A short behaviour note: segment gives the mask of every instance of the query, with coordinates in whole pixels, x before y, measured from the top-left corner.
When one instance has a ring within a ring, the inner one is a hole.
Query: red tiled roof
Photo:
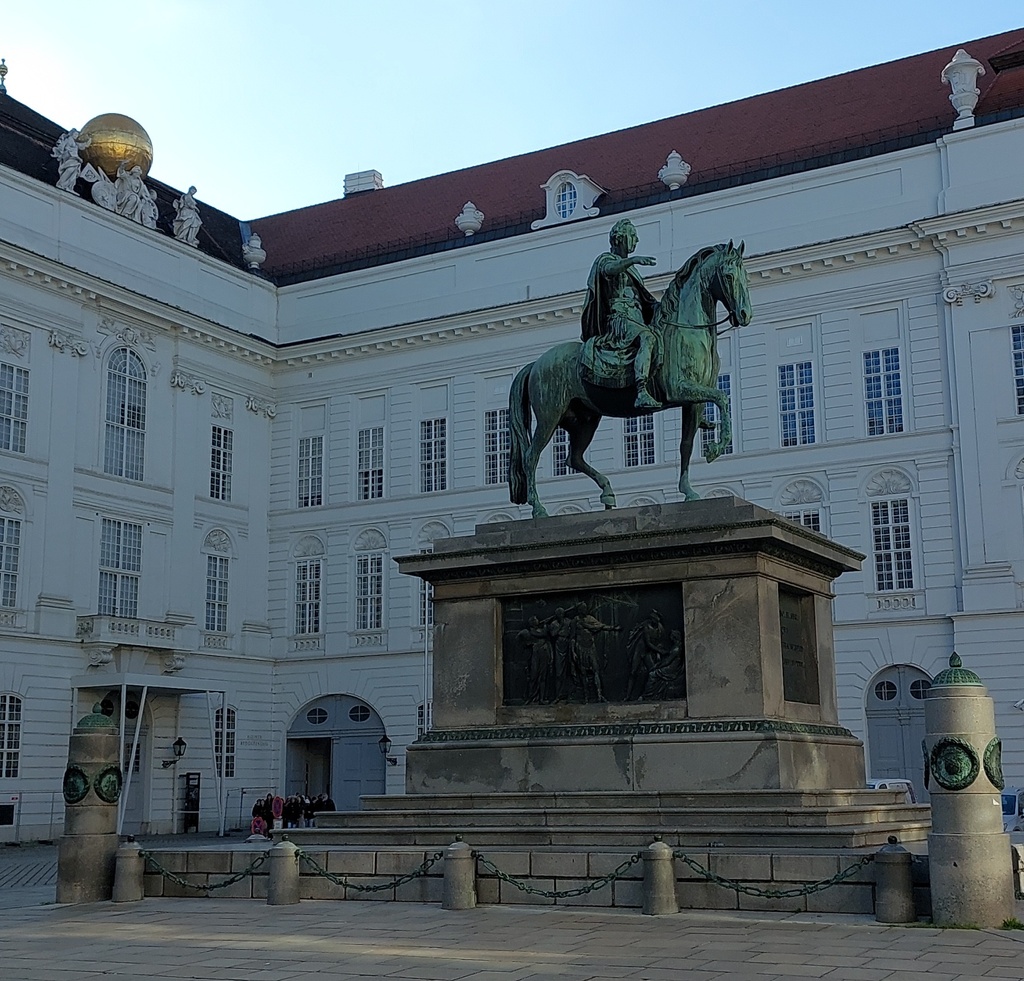
[[[981,95],[976,114],[1024,106],[1024,66],[995,73],[987,59],[1024,47],[1024,28],[1001,34],[555,147],[252,221],[269,256],[264,268],[269,274],[350,254],[354,250],[385,250],[390,243],[462,237],[452,223],[468,199],[486,215],[484,228],[543,214],[543,184],[560,168],[587,175],[613,197],[618,192],[657,184],[657,174],[670,150],[677,149],[692,167],[691,183],[762,158],[794,160],[862,146],[925,129],[951,127],[955,114],[939,76],[959,46],[986,66],[986,74],[977,80]]]

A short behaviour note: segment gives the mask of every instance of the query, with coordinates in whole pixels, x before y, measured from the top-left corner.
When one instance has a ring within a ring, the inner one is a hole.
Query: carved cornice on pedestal
[[[975,304],[984,299],[994,297],[996,290],[995,285],[991,280],[975,284],[965,284],[947,287],[943,292],[943,298],[947,303],[962,306],[965,298],[969,296],[973,296]]]

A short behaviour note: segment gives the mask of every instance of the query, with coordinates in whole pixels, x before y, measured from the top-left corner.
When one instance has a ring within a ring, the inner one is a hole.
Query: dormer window
[[[576,186],[572,181],[566,180],[558,186],[555,197],[555,206],[558,216],[563,220],[571,218],[577,206],[578,197]]]
[[[531,224],[533,230],[597,215],[600,210],[593,205],[597,198],[604,194],[604,190],[585,175],[578,175],[572,171],[564,170],[556,173],[542,187],[546,195],[546,216]]]

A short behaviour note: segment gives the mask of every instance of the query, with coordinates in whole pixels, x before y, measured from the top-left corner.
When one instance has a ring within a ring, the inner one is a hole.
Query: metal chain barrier
[[[721,876],[707,869],[680,850],[675,850],[673,854],[675,858],[680,859],[694,871],[710,882],[746,895],[775,899],[788,898],[807,895],[821,891],[845,881],[874,860],[874,855],[868,855],[829,878],[802,886],[785,889],[769,888],[764,889]]]
[[[624,875],[624,873],[643,858],[643,852],[637,852],[622,863],[611,872],[580,887],[566,890],[549,890],[539,889],[513,877],[500,870],[481,853],[474,851],[473,854],[482,867],[503,881],[526,893],[554,899],[578,897],[593,892],[606,886]]]
[[[199,884],[190,882],[184,879],[179,875],[163,867],[157,860],[153,852],[140,849],[140,853],[147,863],[147,868],[151,868],[165,878],[184,888],[207,892],[226,887],[254,874],[267,860],[268,852],[258,856],[249,866],[234,875],[216,883]]]
[[[336,884],[353,891],[371,893],[392,889],[425,875],[443,857],[444,853],[439,851],[423,861],[417,868],[408,873],[385,882],[371,885],[364,885],[351,882],[330,872],[319,865],[313,857],[297,847],[297,854],[300,860],[305,861],[317,875],[324,877]]]

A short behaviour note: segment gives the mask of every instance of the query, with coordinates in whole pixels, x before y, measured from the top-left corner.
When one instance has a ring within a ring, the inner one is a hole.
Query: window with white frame
[[[206,585],[205,630],[212,632],[227,632],[227,627],[229,560],[228,557],[207,555]]]
[[[235,774],[236,742],[236,732],[237,728],[236,711],[228,706],[226,713],[226,720],[222,708],[217,708],[215,716],[214,746],[217,770],[226,778],[233,778]]]
[[[383,553],[377,552],[358,554],[356,560],[356,630],[380,630],[383,624]]]
[[[144,478],[144,458],[147,390],[145,368],[140,358],[128,348],[117,348],[111,354],[107,363],[107,381],[105,426],[104,469],[106,473],[138,481]]]
[[[419,598],[418,625],[422,627],[431,627],[434,623],[433,592],[433,585],[425,579],[419,579]],[[420,549],[420,554],[430,554],[434,550],[430,547]]]
[[[17,603],[22,523],[19,519],[0,517],[0,608],[15,608]]]
[[[552,470],[553,476],[564,476],[573,471],[569,463],[569,433],[559,426],[555,431],[552,441]]]
[[[871,502],[871,517],[876,588],[879,591],[913,590],[914,586],[909,498],[896,498]]]
[[[233,431],[217,425],[213,425],[211,439],[210,494],[211,499],[227,502],[231,500],[231,491],[233,460]]]
[[[894,347],[863,352],[865,399],[867,422],[867,432],[869,436],[899,433],[904,430],[903,417],[902,391],[899,349]]]
[[[360,429],[358,433],[358,451],[357,468],[358,496],[359,500],[370,500],[382,498],[384,487],[384,430],[383,425]]]
[[[649,465],[656,463],[655,442],[655,424],[653,415],[649,414],[623,419],[624,459],[624,465],[628,468]]]
[[[436,418],[421,420],[420,427],[420,491],[424,493],[447,490],[447,421],[445,417]]]
[[[820,533],[822,529],[821,526],[821,513],[818,507],[803,508],[787,510],[783,512],[783,516],[788,520]]]
[[[489,485],[507,483],[511,443],[507,408],[485,411],[484,442],[485,440],[484,456],[485,483]]]
[[[0,778],[10,779],[19,777],[20,748],[22,715],[22,698],[13,694],[0,692]]]
[[[296,566],[295,599],[295,634],[316,634],[320,632],[321,607],[321,587],[322,565],[320,558],[304,558],[297,561]]]
[[[320,506],[323,502],[323,437],[318,435],[300,438],[298,448],[298,507]]]
[[[780,422],[781,446],[786,447],[816,443],[812,361],[805,361],[778,366]]]
[[[1017,414],[1024,414],[1024,325],[1015,323],[1012,327],[1012,350]]]
[[[134,618],[138,616],[138,600],[141,566],[142,539],[143,525],[125,521],[103,518],[101,530],[100,567],[98,609],[100,615]]]
[[[572,216],[576,209],[578,194],[576,186],[572,181],[565,180],[561,182],[555,191],[554,201],[556,212],[559,218],[566,219]]]
[[[29,374],[28,370],[12,365],[0,362],[0,449],[21,453],[26,452],[27,421],[29,390]]]
[[[709,423],[714,425],[715,429],[701,429],[701,449],[702,455],[707,453],[708,448],[717,438],[717,429],[721,421],[721,412],[716,404],[709,402],[704,405],[704,419]],[[718,375],[716,387],[726,396],[728,410],[731,418],[732,409],[731,388],[731,376],[727,373]],[[733,442],[731,436],[722,454],[733,454]]]
[[[417,708],[417,732],[418,736],[422,736],[432,727],[432,705],[429,701],[425,703],[420,703]]]

